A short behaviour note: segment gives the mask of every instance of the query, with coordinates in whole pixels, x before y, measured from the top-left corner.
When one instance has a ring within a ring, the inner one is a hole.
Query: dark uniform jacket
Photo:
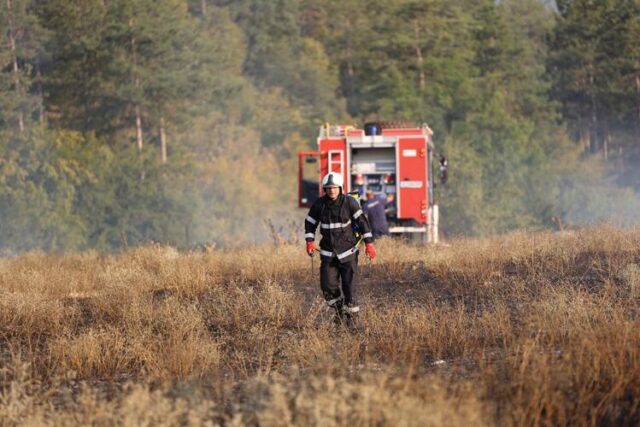
[[[385,206],[386,198],[378,196],[367,200],[364,204],[362,208],[370,223],[374,237],[389,235],[389,227],[385,211]]]
[[[333,203],[326,195],[320,198],[313,204],[305,221],[305,241],[311,241],[315,240],[315,232],[318,226],[322,237],[320,244],[320,256],[327,259],[335,257],[342,263],[350,261],[354,258],[357,251],[356,240],[352,226],[352,222],[356,224],[366,243],[373,243],[373,237],[370,226],[357,200],[351,197],[341,194]]]

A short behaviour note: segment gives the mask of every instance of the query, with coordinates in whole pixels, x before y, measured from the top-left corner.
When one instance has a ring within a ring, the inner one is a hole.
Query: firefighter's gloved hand
[[[366,244],[365,245],[365,253],[372,259],[374,259],[376,256],[376,252],[374,247],[372,243],[368,243]]]
[[[309,256],[313,256],[314,254],[315,249],[316,251],[315,245],[313,241],[308,241],[306,246],[306,250]]]

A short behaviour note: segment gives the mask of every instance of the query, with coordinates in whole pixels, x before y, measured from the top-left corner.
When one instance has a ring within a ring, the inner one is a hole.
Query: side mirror
[[[441,156],[439,162],[440,163],[439,172],[440,180],[441,184],[445,185],[447,183],[448,177],[448,161],[446,157],[445,156]]]

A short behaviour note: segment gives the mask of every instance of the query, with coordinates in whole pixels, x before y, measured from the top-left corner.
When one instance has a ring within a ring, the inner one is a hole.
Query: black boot
[[[342,300],[341,300],[332,307],[335,309],[334,320],[334,322],[337,326],[344,325],[345,317],[343,302]]]
[[[349,331],[354,332],[361,332],[362,328],[359,316],[360,307],[354,304],[350,304],[343,307],[343,321],[345,326]]]
[[[333,321],[337,325],[343,324],[343,316],[344,302],[341,296],[333,299],[327,299],[327,305],[332,308],[333,308],[335,312]],[[325,294],[325,298],[327,297]]]

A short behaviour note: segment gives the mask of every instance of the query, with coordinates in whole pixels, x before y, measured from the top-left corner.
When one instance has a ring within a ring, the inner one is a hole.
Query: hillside
[[[556,234],[517,234],[486,240],[458,240],[444,246],[422,248],[391,241],[378,242],[379,260],[360,263],[363,332],[353,333],[334,327],[319,295],[317,279],[301,246],[261,246],[245,250],[182,253],[168,247],[145,247],[107,256],[95,251],[61,256],[34,252],[0,262],[0,345],[3,369],[0,378],[0,417],[5,425],[176,425],[222,424],[229,425],[464,425],[601,424],[634,425],[640,421],[640,233],[603,227]]]

